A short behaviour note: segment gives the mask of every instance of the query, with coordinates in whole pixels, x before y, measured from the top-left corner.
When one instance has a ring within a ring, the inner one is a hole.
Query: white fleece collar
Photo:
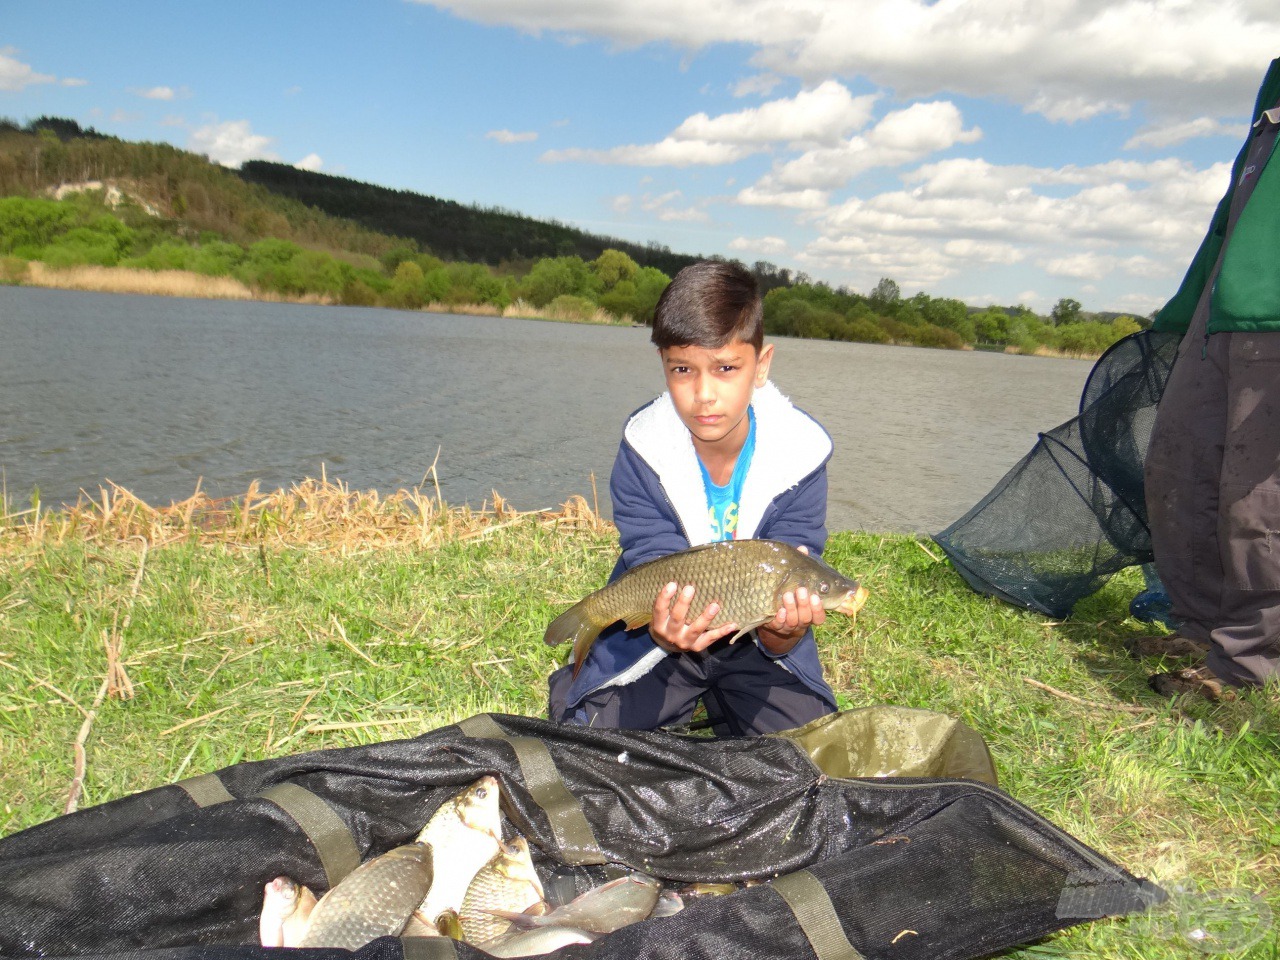
[[[833,445],[824,427],[798,409],[769,381],[754,391],[752,403],[756,418],[756,447],[739,504],[739,537],[754,537],[767,507],[777,496],[800,482],[829,458]],[[668,392],[632,416],[624,430],[625,439],[658,476],[693,546],[713,541],[704,486],[691,435],[679,417]]]

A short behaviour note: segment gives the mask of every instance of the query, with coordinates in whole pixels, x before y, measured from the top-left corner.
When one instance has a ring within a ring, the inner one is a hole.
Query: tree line
[[[636,322],[649,322],[658,297],[676,271],[700,258],[672,253],[663,246],[627,244],[506,211],[481,209],[261,161],[248,162],[239,175],[195,154],[164,144],[126,142],[81,128],[73,121],[43,117],[22,127],[0,118],[0,281],[20,275],[23,262],[36,259],[54,267],[94,264],[234,277],[253,288],[286,296],[314,295],[345,304],[417,309],[427,305],[507,307],[518,302],[573,318],[604,314]],[[773,335],[959,349],[974,346],[1031,353],[1047,350],[1083,355],[1097,354],[1146,322],[1130,316],[1086,314],[1077,301],[1063,298],[1045,318],[1021,306],[972,309],[961,301],[921,293],[903,298],[896,282],[884,277],[868,295],[829,285],[762,260],[748,266],[765,292],[766,330]],[[128,192],[111,207],[102,191],[83,191],[56,202],[45,195],[52,185],[85,181],[120,182]]]

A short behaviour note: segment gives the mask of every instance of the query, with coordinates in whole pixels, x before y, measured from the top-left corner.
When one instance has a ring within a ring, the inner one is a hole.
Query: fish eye
[[[486,798],[488,792],[486,787],[481,786],[476,789],[475,793],[476,799],[482,800]]]
[[[824,580],[819,583],[819,593],[825,594],[829,592],[830,588],[830,584]]]

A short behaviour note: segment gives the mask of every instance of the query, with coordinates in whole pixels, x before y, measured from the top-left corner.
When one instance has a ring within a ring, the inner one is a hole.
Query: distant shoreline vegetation
[[[485,210],[262,162],[248,163],[242,175],[169,145],[128,143],[80,129],[74,122],[43,117],[24,128],[0,119],[0,284],[211,298],[251,299],[543,318],[579,322],[647,324],[670,275],[652,262],[672,270],[694,259],[654,245],[608,248],[606,239],[499,210]],[[973,309],[961,301],[920,294],[903,298],[896,282],[884,277],[869,295],[831,286],[763,261],[750,266],[765,292],[765,329],[770,335],[886,344],[1094,357],[1147,322],[1127,315],[1087,315],[1077,301],[1063,298],[1046,318],[1022,306]],[[495,263],[443,258],[426,249],[427,243],[459,254],[495,258],[499,247],[510,253]],[[550,248],[558,255],[530,257],[527,250]],[[409,237],[379,232],[393,227]]]

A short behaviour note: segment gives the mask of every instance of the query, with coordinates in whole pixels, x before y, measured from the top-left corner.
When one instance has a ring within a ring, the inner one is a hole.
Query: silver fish
[[[499,805],[499,781],[491,775],[481,778],[441,806],[431,817],[417,839],[429,845],[433,854],[434,879],[417,909],[426,920],[438,926],[438,918],[445,910],[460,913],[468,888],[480,870],[501,851],[501,815]]]
[[[478,946],[492,956],[501,958],[534,956],[549,953],[571,944],[584,944],[592,942],[599,935],[570,927],[555,926],[523,931]]]
[[[295,947],[299,945],[309,923],[311,913],[318,901],[311,890],[286,876],[278,876],[264,886],[264,896],[259,925],[261,945],[272,947]]]
[[[421,843],[411,843],[394,849],[361,865],[337,883],[319,902],[312,911],[308,928],[299,945],[303,947],[331,947],[355,950],[379,936],[398,935],[432,885],[432,857],[430,848]]]
[[[518,928],[529,929],[553,926],[564,926],[599,934],[605,934],[649,917],[657,904],[661,886],[658,880],[638,872],[634,873],[594,888],[582,894],[569,903],[542,914],[494,910],[495,915],[511,920]]]

